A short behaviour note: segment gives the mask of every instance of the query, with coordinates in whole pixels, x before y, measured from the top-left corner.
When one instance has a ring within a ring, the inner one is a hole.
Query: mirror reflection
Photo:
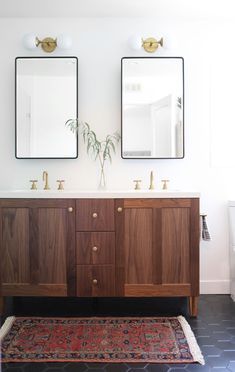
[[[77,136],[66,128],[65,123],[68,119],[77,117],[77,57],[18,57],[16,60],[16,158],[76,158],[78,154],[77,147]]]
[[[184,116],[183,59],[180,57],[140,57],[138,58],[126,57],[122,59],[122,158],[184,158]]]

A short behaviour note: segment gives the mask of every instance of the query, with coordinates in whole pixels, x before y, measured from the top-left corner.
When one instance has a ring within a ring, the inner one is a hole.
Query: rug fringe
[[[191,328],[189,324],[183,316],[178,316],[177,318],[179,321],[186,336],[187,340],[190,350],[195,362],[197,362],[203,365],[205,364],[204,358],[198,345],[197,341]]]
[[[0,344],[6,335],[10,330],[16,318],[15,316],[10,316],[12,317],[8,317],[5,321],[0,329]]]

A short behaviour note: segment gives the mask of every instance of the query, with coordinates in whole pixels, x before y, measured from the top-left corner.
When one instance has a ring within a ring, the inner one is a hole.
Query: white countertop
[[[81,198],[199,198],[201,193],[193,191],[169,190],[101,190],[37,190],[0,190],[0,199],[7,198],[68,198],[72,199]]]

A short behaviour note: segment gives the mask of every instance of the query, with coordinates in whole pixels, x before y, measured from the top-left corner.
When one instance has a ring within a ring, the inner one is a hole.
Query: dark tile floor
[[[235,372],[235,304],[228,295],[201,295],[199,305],[199,314],[197,319],[190,319],[187,314],[187,306],[186,299],[92,299],[84,300],[70,299],[64,300],[62,305],[60,299],[53,299],[43,300],[43,307],[39,299],[18,299],[13,302],[8,301],[7,312],[7,316],[12,314],[16,315],[65,316],[140,316],[177,315],[181,314],[185,316],[189,322],[200,346],[206,362],[204,366],[197,364],[143,364],[139,363],[131,364],[122,363],[118,364],[90,363],[14,363],[2,364],[2,372],[112,372],[182,372],[195,372],[199,371],[206,372]]]

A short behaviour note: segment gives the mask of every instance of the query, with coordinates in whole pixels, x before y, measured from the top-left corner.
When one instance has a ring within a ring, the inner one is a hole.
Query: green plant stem
[[[115,154],[115,143],[118,143],[120,139],[120,136],[118,132],[116,132],[112,135],[107,135],[105,140],[100,142],[97,138],[95,132],[91,130],[89,124],[85,122],[79,123],[78,119],[70,119],[64,124],[67,126],[74,132],[80,130],[83,136],[84,143],[87,143],[87,147],[86,149],[88,154],[93,154],[95,161],[98,157],[101,169],[100,178],[100,187],[105,186],[105,182],[106,184],[104,169],[106,160],[109,159],[110,163],[112,160],[111,156],[113,151]]]

